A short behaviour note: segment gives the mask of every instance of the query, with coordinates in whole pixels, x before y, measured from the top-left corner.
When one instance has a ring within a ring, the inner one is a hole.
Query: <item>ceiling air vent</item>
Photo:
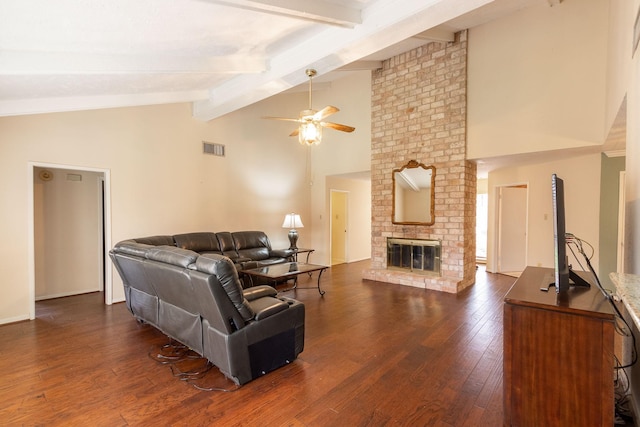
[[[221,144],[211,143],[204,141],[203,142],[203,153],[223,157],[225,156],[225,146]]]

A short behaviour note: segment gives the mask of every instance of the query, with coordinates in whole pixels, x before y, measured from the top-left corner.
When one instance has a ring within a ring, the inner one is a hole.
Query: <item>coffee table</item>
[[[302,288],[297,286],[297,279],[299,275],[306,273],[310,274],[318,270],[317,289],[321,296],[326,292],[320,289],[320,281],[322,273],[330,267],[319,265],[311,264],[300,262],[291,262],[286,263],[277,264],[246,270],[241,270],[241,273],[246,274],[250,279],[253,284],[253,277],[266,279],[274,282],[274,284],[282,280],[294,279],[294,286],[282,291],[287,291],[297,289],[314,289],[316,288]]]

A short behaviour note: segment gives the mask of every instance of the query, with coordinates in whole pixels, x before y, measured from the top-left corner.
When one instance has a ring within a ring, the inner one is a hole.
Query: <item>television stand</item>
[[[569,285],[577,287],[584,287],[588,288],[591,287],[590,283],[584,279],[569,267]],[[547,292],[550,288],[555,286],[555,275],[553,273],[545,275],[540,290]]]
[[[570,286],[584,287],[588,287],[587,288],[591,287],[590,283],[588,282],[580,276],[569,267]]]
[[[527,267],[504,298],[503,370],[504,426],[511,426],[612,426],[614,414],[614,311],[597,286],[572,288],[568,291],[566,300],[559,301],[555,293],[541,292],[537,288],[546,275],[555,273],[553,268]],[[585,278],[589,277],[587,273],[577,272]]]

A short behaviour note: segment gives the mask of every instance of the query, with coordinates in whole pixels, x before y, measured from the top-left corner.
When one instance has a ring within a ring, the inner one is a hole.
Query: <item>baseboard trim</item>
[[[347,263],[351,263],[363,261],[372,259],[369,257],[365,257],[367,258],[354,259],[347,261]]]
[[[8,324],[13,323],[29,320],[29,316],[27,315],[21,315],[23,316],[19,316],[8,318],[0,319],[0,325]]]
[[[34,301],[39,301],[59,298],[71,296],[84,294],[96,292],[102,292],[98,289],[88,289],[86,290],[80,290],[60,293],[47,295],[36,296]]]

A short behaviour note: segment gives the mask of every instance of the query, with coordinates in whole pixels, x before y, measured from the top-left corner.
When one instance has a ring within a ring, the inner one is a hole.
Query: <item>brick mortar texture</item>
[[[372,248],[371,269],[364,272],[365,279],[440,290],[456,293],[475,282],[475,234],[476,164],[466,160],[466,87],[467,31],[456,34],[455,42],[431,43],[386,60],[381,69],[372,73],[372,138],[371,161],[372,199]],[[435,188],[435,223],[431,226],[404,225],[392,224],[392,170],[404,166],[410,159],[436,167]],[[436,239],[442,241],[441,264],[442,271],[441,278],[386,269],[386,250],[388,237],[420,239]]]

